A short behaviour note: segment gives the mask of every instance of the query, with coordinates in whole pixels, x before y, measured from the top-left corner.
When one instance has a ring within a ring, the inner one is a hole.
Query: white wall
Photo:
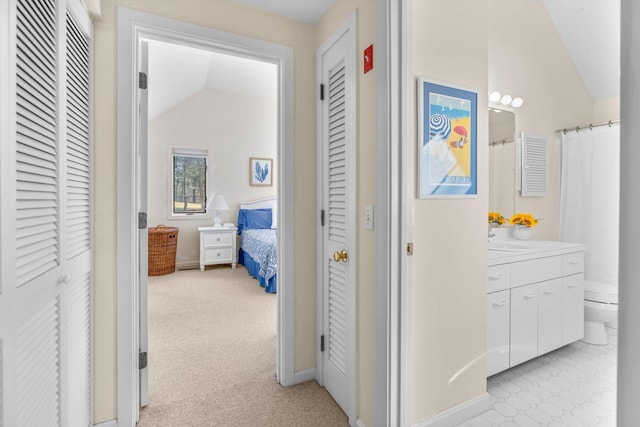
[[[199,262],[199,226],[209,226],[213,224],[213,216],[203,219],[169,219],[170,178],[169,147],[208,149],[208,194],[222,193],[231,209],[220,214],[222,222],[237,223],[239,202],[277,196],[277,174],[273,175],[275,184],[271,187],[257,187],[249,185],[249,157],[273,158],[274,162],[274,171],[277,166],[277,99],[204,89],[175,106],[148,124],[149,157],[148,166],[149,175],[148,216],[149,226],[162,224],[179,228],[176,262],[178,268],[197,267]]]

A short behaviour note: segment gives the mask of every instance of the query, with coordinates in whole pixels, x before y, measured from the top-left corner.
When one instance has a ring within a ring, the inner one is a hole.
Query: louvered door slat
[[[547,145],[545,136],[522,132],[522,170],[521,174],[522,188],[522,196],[545,196],[547,192]]]
[[[59,302],[57,299],[48,304],[17,332],[17,375],[21,380],[17,382],[18,426],[51,426],[60,424],[60,372],[58,362],[60,358],[59,337]]]
[[[17,133],[16,137],[17,175],[16,226],[17,230],[46,225],[54,229],[58,228],[58,215],[42,212],[42,216],[37,218],[38,211],[34,211],[27,207],[35,201],[58,201],[56,119],[58,114],[55,101],[55,93],[57,84],[56,53],[57,46],[56,33],[56,8],[54,0],[46,0],[35,2],[20,0],[17,6],[17,56],[18,72],[16,78],[18,88],[16,93]],[[29,233],[29,243],[21,242],[21,234],[17,233],[17,283],[20,287],[33,278],[57,266],[59,246],[57,239],[45,238],[33,243],[35,234]]]
[[[91,275],[86,274],[71,284],[69,292],[69,336],[72,341],[71,345],[76,351],[70,354],[69,359],[70,366],[74,366],[73,373],[70,377],[68,386],[72,397],[70,401],[70,417],[69,424],[76,426],[87,426],[91,424],[91,397],[89,392],[91,381],[91,332],[89,326],[91,322]]]
[[[346,123],[345,70],[344,66],[340,66],[330,73],[328,99],[328,224],[328,238],[342,245],[346,245],[347,227],[345,195],[346,191],[346,138]],[[343,375],[346,371],[346,321],[346,265],[341,263],[330,263],[329,269],[328,308],[328,359]]]
[[[87,39],[78,27],[71,16],[67,14],[66,27],[66,36],[68,45],[66,69],[68,81],[67,86],[67,133],[68,137],[66,146],[68,154],[67,182],[66,195],[70,208],[65,237],[68,245],[68,259],[73,258],[90,249],[90,176],[90,155],[89,89],[89,44]]]
[[[32,112],[26,108],[21,108],[24,106],[33,106],[30,101],[23,97],[17,97],[22,103],[17,112],[18,120],[17,132],[18,136],[18,142],[33,147],[46,153],[55,155],[56,149],[55,131],[50,127],[56,125],[48,122],[44,112],[36,111],[36,107],[31,108]],[[47,107],[43,104],[39,104],[38,108],[42,108]]]

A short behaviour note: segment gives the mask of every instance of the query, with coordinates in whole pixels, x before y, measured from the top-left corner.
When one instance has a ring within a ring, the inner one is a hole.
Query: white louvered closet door
[[[0,426],[92,426],[92,334],[91,152],[90,99],[90,21],[78,0],[11,0],[3,3],[0,13],[3,28],[10,28],[0,39],[1,78],[0,83],[0,156],[1,230],[0,275],[0,357],[3,361],[0,372]]]
[[[323,162],[323,205],[325,213],[324,237],[323,241],[324,253],[323,316],[324,322],[323,385],[345,412],[349,414],[349,376],[353,375],[350,357],[354,356],[351,344],[353,338],[355,322],[355,227],[355,122],[353,118],[355,82],[346,55],[348,47],[347,37],[343,35],[322,56],[322,75],[324,98],[322,102]]]

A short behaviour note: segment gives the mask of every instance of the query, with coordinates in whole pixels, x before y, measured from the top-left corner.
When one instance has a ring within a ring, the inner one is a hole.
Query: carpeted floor
[[[327,392],[314,381],[283,389],[275,380],[276,316],[276,294],[268,294],[250,277],[242,266],[234,270],[227,266],[208,267],[203,273],[198,270],[180,271],[170,275],[149,278],[148,297],[150,392],[150,404],[141,410],[139,427],[186,426],[348,426],[347,418]]]

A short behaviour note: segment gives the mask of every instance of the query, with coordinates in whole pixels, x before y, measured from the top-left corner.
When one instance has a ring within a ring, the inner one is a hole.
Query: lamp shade
[[[222,211],[230,209],[224,197],[221,193],[217,193],[210,201],[208,204],[208,209],[210,209],[216,211]]]

